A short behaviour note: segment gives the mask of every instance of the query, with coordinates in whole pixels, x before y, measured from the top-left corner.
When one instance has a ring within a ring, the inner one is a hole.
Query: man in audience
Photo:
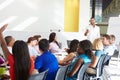
[[[6,36],[5,39],[7,46],[11,54],[12,54],[12,48],[15,41],[15,39],[11,36]]]
[[[87,27],[85,32],[84,35],[88,37],[86,38],[92,42],[97,38],[100,38],[100,28],[99,27],[95,25],[95,19],[93,18],[91,18],[90,23],[91,24]]]
[[[41,53],[41,55],[36,58],[35,63],[35,68],[38,69],[39,72],[42,72],[48,69],[48,72],[45,80],[55,80],[55,78],[58,68],[58,62],[56,58],[49,50],[49,41],[46,39],[41,39],[38,44],[39,44],[39,49]]]
[[[110,36],[106,34],[105,33],[102,37],[102,41],[104,46],[104,50],[103,50],[105,54],[107,54],[111,56],[113,55],[115,50],[111,44],[110,43]]]
[[[117,50],[117,46],[115,44],[115,35],[111,34],[110,37],[110,44],[112,45],[115,50]]]
[[[118,57],[119,53],[118,49],[115,43],[115,35],[111,34],[110,37],[110,43],[114,49],[115,50],[113,56],[111,57]]]

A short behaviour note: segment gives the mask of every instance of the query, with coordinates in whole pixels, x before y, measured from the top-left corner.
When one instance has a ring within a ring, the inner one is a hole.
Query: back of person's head
[[[111,34],[110,37],[110,44],[116,43],[115,42],[115,35]]]
[[[77,47],[83,51],[81,52],[87,55],[89,58],[93,59],[92,44],[89,40],[84,40],[79,42],[79,47]],[[81,54],[81,53],[77,52],[80,54]]]
[[[14,61],[14,66],[15,76],[15,80],[28,80],[28,78],[30,74],[29,71],[30,73],[31,61],[30,63],[30,58],[29,54],[28,47],[27,43],[21,40],[17,41],[14,43],[14,44],[12,49]]]
[[[68,52],[68,53],[72,52],[76,52],[77,50],[79,41],[76,39],[75,39],[70,42],[70,46]]]
[[[94,40],[93,45],[93,49],[96,50],[103,50],[103,44],[101,39],[99,38],[98,38]]]
[[[34,35],[34,39],[35,37],[37,41],[40,41],[41,35]]]
[[[49,42],[53,42],[55,40],[56,34],[57,33],[54,32],[50,33],[49,38]]]
[[[6,36],[5,39],[7,46],[13,46],[13,45],[15,41],[13,37],[11,36]]]
[[[44,52],[48,50],[49,48],[49,41],[46,39],[41,39],[38,44],[39,44],[39,49],[43,51]]]

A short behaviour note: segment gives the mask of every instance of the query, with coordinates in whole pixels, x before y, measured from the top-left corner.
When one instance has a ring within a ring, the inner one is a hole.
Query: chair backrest
[[[105,62],[102,64],[106,65],[110,64],[109,63],[110,58],[111,60],[111,56],[110,56],[106,54],[106,55],[103,62]]]
[[[38,74],[31,75],[28,80],[45,80],[46,78],[47,72],[48,74],[48,69]]]
[[[77,80],[83,80],[84,76],[85,73],[87,69],[90,64],[91,63],[86,63],[82,65],[79,71],[77,76]]]
[[[113,55],[112,56],[112,57],[116,57],[116,59],[119,55],[119,51],[117,50],[115,50]]]
[[[97,75],[100,76],[102,75],[102,71],[104,60],[106,56],[106,54],[103,54],[100,58],[97,64],[97,68],[96,66],[97,71]]]
[[[55,80],[65,80],[65,79],[69,65],[65,65],[67,66],[60,66],[58,70],[56,75]]]

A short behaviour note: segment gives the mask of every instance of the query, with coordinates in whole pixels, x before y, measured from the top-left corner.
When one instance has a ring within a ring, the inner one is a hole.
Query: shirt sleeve
[[[35,61],[35,69],[40,69],[42,66],[42,61],[38,56]]]
[[[101,54],[101,52],[100,51],[96,51],[95,54],[96,57],[100,58]]]

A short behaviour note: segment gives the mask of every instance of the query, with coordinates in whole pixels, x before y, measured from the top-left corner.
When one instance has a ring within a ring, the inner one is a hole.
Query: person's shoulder
[[[99,26],[95,25],[96,28],[101,28]]]

